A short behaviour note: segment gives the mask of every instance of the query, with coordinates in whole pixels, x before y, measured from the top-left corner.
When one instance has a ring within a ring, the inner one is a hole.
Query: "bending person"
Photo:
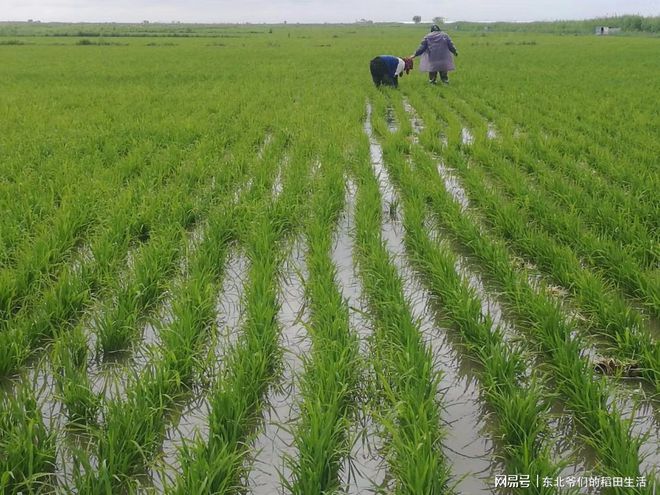
[[[448,72],[456,69],[452,55],[458,56],[458,53],[449,36],[435,24],[431,28],[431,32],[424,37],[418,49],[411,57],[414,58],[421,55],[420,64],[420,70],[429,73],[429,82],[435,85],[438,72],[443,83],[448,84]]]
[[[389,55],[381,55],[371,60],[370,65],[370,69],[373,81],[377,87],[382,85],[398,87],[398,77],[402,75],[405,70],[406,74],[413,68],[413,60],[410,58],[401,58]]]

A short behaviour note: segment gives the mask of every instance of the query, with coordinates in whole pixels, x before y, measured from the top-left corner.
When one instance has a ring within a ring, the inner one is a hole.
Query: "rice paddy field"
[[[0,493],[334,494],[654,494],[660,486],[660,195],[660,38],[449,32],[460,54],[448,86],[431,86],[418,70],[400,79],[399,89],[373,87],[368,61],[378,54],[410,55],[426,32],[425,26],[251,26],[196,27],[184,33],[130,30],[87,36],[0,32]]]

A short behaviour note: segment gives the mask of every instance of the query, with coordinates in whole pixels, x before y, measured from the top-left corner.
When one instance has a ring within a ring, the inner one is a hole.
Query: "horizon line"
[[[101,21],[87,20],[70,21],[66,20],[46,20],[29,18],[20,20],[0,20],[0,24],[14,23],[21,24],[108,24],[141,25],[149,24],[156,25],[160,24],[165,25],[233,25],[237,26],[246,25],[325,25],[385,24],[423,25],[435,23],[433,20],[419,22],[395,20],[377,21],[362,19],[351,21],[282,21],[278,22],[268,21],[261,22],[247,21],[186,21],[172,20],[168,21],[158,20],[126,21],[117,21],[105,20]],[[481,24],[512,23],[518,24],[533,23],[574,22],[607,19],[614,19],[629,16],[637,16],[647,18],[660,17],[660,14],[647,16],[627,13],[628,14],[617,14],[583,18],[568,18],[524,20],[446,20],[442,24],[470,23]]]

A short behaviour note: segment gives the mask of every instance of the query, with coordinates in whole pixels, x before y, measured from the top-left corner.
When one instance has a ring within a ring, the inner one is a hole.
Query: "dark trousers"
[[[370,61],[370,70],[374,84],[378,87],[382,85],[396,87],[398,87],[398,77],[389,75],[385,62],[379,57],[376,57]]]
[[[448,80],[448,74],[449,73],[440,71],[440,73],[439,71],[440,77],[443,82],[447,82]],[[438,72],[429,72],[429,80],[435,81],[437,76]]]

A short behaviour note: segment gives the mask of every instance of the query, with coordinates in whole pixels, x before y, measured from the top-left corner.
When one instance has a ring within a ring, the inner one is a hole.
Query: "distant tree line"
[[[267,33],[267,26],[252,25],[250,31],[247,24],[213,24],[151,23],[147,24],[99,23],[42,23],[34,22],[0,22],[0,36],[41,36],[104,37],[150,37],[154,36],[171,37],[217,37],[242,36]],[[460,22],[446,23],[444,17],[433,17],[433,23],[444,25],[446,29],[464,31],[538,32],[560,34],[593,34],[597,27],[604,26],[620,28],[625,33],[643,33],[660,34],[660,16],[650,17],[635,15],[624,15],[576,21],[563,21],[516,23],[504,22],[488,23]],[[362,19],[356,23],[368,25],[374,24],[372,20]],[[413,16],[413,22],[417,23],[421,22],[421,16]]]
[[[593,33],[597,27],[604,26],[621,28],[622,32],[660,33],[660,16],[648,17],[637,15],[624,15],[620,16],[607,17],[576,21],[572,20],[560,21],[538,22],[521,23],[499,22],[485,24],[460,21],[445,25],[449,30],[482,31],[487,27],[489,31],[526,32],[541,32],[563,34],[580,34]],[[435,18],[436,23],[441,18]]]

